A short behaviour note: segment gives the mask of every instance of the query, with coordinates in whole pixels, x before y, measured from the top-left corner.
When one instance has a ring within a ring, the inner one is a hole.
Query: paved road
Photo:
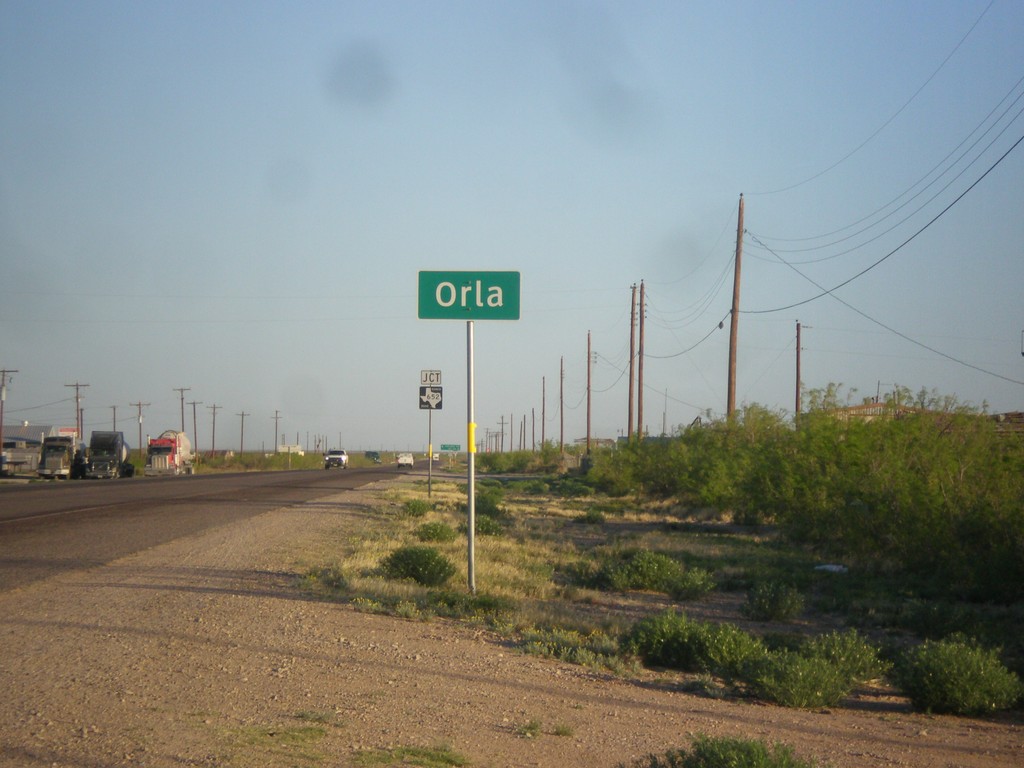
[[[0,591],[12,589],[66,571],[96,566],[150,547],[223,524],[257,515],[269,509],[301,503],[356,488],[395,472],[391,467],[361,469],[218,474],[171,478],[140,478],[104,481],[70,481],[0,485]]]

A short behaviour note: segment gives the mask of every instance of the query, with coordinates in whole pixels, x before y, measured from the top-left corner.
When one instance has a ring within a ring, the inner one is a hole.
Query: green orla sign
[[[418,276],[418,319],[497,320],[518,320],[520,316],[520,273],[515,271],[419,271]]]

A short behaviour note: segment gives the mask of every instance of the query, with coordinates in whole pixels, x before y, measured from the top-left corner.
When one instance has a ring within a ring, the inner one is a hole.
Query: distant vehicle
[[[380,464],[382,460],[379,452],[370,450],[371,451],[365,451],[364,457],[369,460],[376,464]]]
[[[85,476],[91,479],[129,477],[134,476],[134,467],[128,459],[129,448],[124,439],[123,433],[118,431],[93,431],[90,438],[90,442],[85,470]]]
[[[324,456],[324,469],[330,469],[333,467],[339,467],[346,470],[348,467],[349,458],[345,450],[338,449],[334,449],[328,451]]]
[[[190,441],[185,432],[173,430],[166,430],[156,438],[148,438],[147,458],[144,470],[145,476],[194,474],[193,454]]]
[[[66,435],[44,437],[37,471],[38,476],[50,479],[77,479],[84,476],[84,467],[81,457],[82,453],[81,449],[76,449],[76,441],[74,437]]]
[[[411,468],[414,467],[414,458],[412,453],[405,452],[397,454],[396,458],[396,462],[399,468],[403,467],[407,467]]]

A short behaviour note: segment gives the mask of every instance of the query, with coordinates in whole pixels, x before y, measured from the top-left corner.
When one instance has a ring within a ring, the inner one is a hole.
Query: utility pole
[[[591,376],[592,368],[592,358],[591,331],[588,330],[587,339],[587,407],[586,430],[586,454],[589,456],[591,452],[591,410],[592,403],[591,398],[591,388],[592,380]]]
[[[193,440],[194,450],[198,452],[198,434],[197,430],[196,407],[198,404],[202,404],[202,401],[189,401],[188,404],[192,406],[193,414]]]
[[[560,386],[559,391],[560,405],[559,409],[560,413],[560,438],[559,445],[560,453],[564,453],[564,380],[565,376],[564,365],[564,355],[560,359]]]
[[[541,447],[544,448],[544,434],[548,419],[548,377],[542,375],[541,380]],[[1020,343],[1024,344],[1024,340]]]
[[[142,408],[150,406],[150,403],[144,403],[140,401],[136,403],[130,403],[129,405],[138,408],[138,434],[140,458],[144,457],[142,441],[142,429],[143,419]]]
[[[501,419],[499,423],[500,428],[500,445],[499,452],[504,452],[505,426],[504,416],[502,415]]]
[[[796,323],[796,346],[795,399],[794,422],[799,418],[801,411],[801,325],[798,320]]]
[[[211,455],[215,454],[215,438],[216,416],[216,412],[222,407],[215,404],[206,407],[212,412],[212,425],[211,448]]]
[[[636,351],[636,322],[637,300],[637,287],[635,283],[631,287],[632,298],[631,302],[629,360],[628,404],[627,429],[627,439],[632,439],[634,431],[635,373]]]
[[[275,422],[275,450],[274,448],[275,455],[278,451],[278,430],[279,422],[281,417],[278,410],[275,410],[275,413],[273,417],[271,417]]]
[[[734,273],[734,281],[730,325],[730,338],[728,372],[727,405],[727,418],[731,418],[735,410],[736,384],[736,362],[740,289],[742,249],[742,242],[744,227],[744,200],[742,192],[739,201]]]
[[[4,412],[4,405],[6,398],[6,385],[10,374],[19,372],[17,370],[9,369],[0,369],[0,469],[5,469],[2,465],[4,464],[3,457],[3,434]]]
[[[190,391],[191,387],[185,387],[181,388],[175,388],[172,390],[180,393],[181,407],[181,431],[184,432],[185,430],[184,403],[185,405],[184,396],[184,392]]]
[[[65,387],[71,387],[75,388],[75,399],[76,405],[75,409],[76,415],[76,432],[79,440],[83,439],[83,430],[82,415],[80,405],[81,396],[80,395],[80,389],[90,386],[87,384],[83,384],[76,382],[73,384],[66,384]]]
[[[636,430],[638,437],[642,442],[644,435],[643,405],[644,401],[644,359],[646,303],[645,298],[645,285],[642,279],[640,286],[639,333],[638,359],[637,370],[637,417]]]
[[[251,414],[243,411],[235,415],[241,416],[241,430],[240,443],[239,456],[244,452],[244,421],[246,416]]]

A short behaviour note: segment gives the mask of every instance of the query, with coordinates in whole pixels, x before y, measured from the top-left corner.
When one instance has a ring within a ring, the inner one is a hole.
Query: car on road
[[[337,449],[327,451],[324,457],[324,469],[330,469],[333,467],[339,467],[343,469],[348,469],[348,456],[345,450]]]
[[[379,451],[369,450],[364,452],[364,457],[369,460],[376,464],[381,464],[381,457]]]
[[[414,458],[412,453],[405,452],[397,454],[396,461],[399,468],[405,467],[414,468]]]

